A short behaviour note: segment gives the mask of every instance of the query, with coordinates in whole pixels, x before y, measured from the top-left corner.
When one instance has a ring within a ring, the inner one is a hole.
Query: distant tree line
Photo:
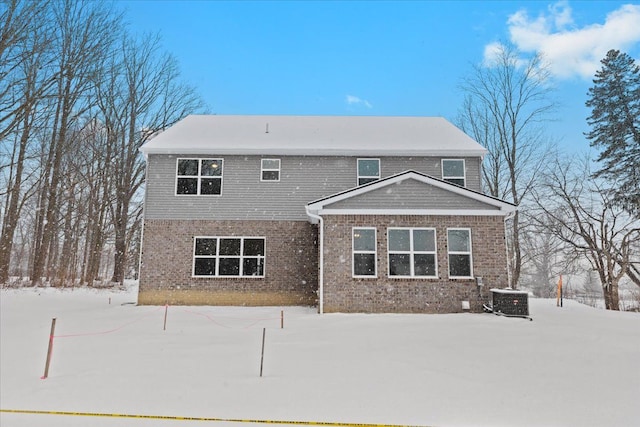
[[[619,310],[619,285],[623,279],[640,286],[640,68],[630,56],[617,50],[610,50],[602,61],[602,68],[596,72],[586,105],[592,113],[586,120],[591,129],[585,136],[598,151],[596,161],[599,168],[593,173],[589,156],[563,156],[544,133],[544,122],[552,120],[555,107],[547,67],[539,54],[525,62],[518,51],[507,45],[498,49],[492,63],[477,66],[462,84],[465,100],[457,120],[459,126],[489,150],[483,168],[485,192],[519,205],[520,209],[507,228],[507,244],[509,255],[510,286],[524,286],[543,298],[554,295],[559,275],[582,275],[587,287],[597,276],[606,309]]]
[[[0,283],[7,283],[13,275],[26,278],[34,285],[49,283],[55,286],[92,284],[98,279],[119,282],[136,275],[141,232],[142,188],[144,181],[144,162],[138,151],[141,144],[188,114],[203,110],[203,104],[195,89],[182,82],[175,58],[163,51],[158,36],[133,34],[123,21],[122,13],[108,3],[85,0],[4,0],[0,5]]]

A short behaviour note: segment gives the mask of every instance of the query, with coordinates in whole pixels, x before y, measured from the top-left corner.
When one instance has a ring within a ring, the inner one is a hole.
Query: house
[[[138,304],[267,305],[316,305],[321,312],[438,312],[482,311],[482,303],[489,298],[488,287],[508,286],[504,220],[516,210],[514,205],[481,193],[481,168],[486,149],[441,117],[235,116],[190,115],[141,147],[147,162],[143,236]]]

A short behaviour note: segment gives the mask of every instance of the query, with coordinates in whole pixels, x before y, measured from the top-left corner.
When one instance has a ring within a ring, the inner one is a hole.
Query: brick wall
[[[215,305],[315,305],[317,300],[318,270],[317,227],[305,221],[219,221],[197,220],[146,220],[144,226],[144,238],[142,252],[138,304],[162,305],[166,304]],[[192,277],[194,236],[213,236],[262,237],[266,238],[265,278],[214,278]]]
[[[507,287],[507,270],[503,218],[496,216],[420,216],[406,215],[390,216],[350,215],[338,216],[330,215],[324,217],[324,264],[324,312],[401,312],[446,313],[463,311],[461,301],[469,301],[471,310],[477,312],[482,311],[482,303],[490,300],[489,287]],[[436,228],[438,272],[438,279],[397,279],[388,277],[387,227],[425,227]],[[484,285],[480,296],[474,279],[448,279],[447,228],[471,228],[473,265],[473,276],[483,276]],[[377,227],[377,278],[367,279],[352,279],[352,244],[351,233],[354,226]]]

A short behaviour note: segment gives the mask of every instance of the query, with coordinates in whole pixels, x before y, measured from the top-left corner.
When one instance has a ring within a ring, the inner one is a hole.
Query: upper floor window
[[[460,186],[465,186],[465,163],[464,159],[442,159],[442,179],[444,180]]]
[[[367,183],[375,181],[380,179],[380,159],[357,159],[357,178],[358,186],[363,185]]]
[[[181,195],[220,195],[222,188],[223,164],[223,159],[187,159],[179,158],[177,161],[177,173],[176,194]]]
[[[377,273],[376,264],[376,228],[359,228],[353,228],[352,235],[352,250],[353,252],[352,277],[376,277]]]
[[[436,231],[432,228],[388,228],[388,254],[389,276],[404,277],[437,277],[436,246]]]
[[[471,229],[463,228],[465,229],[447,229],[449,273],[449,278],[469,278],[473,277],[472,251],[471,240]]]
[[[261,181],[280,181],[280,159],[261,159]]]
[[[260,237],[196,237],[194,243],[193,277],[210,276],[218,277],[222,276],[251,277],[264,277],[265,249],[265,239]]]

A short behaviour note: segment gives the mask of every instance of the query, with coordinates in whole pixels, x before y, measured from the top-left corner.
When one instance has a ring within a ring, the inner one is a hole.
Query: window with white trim
[[[280,181],[280,159],[261,159],[261,181]]]
[[[220,195],[222,190],[223,163],[223,159],[199,159],[177,158],[177,166],[176,195]]]
[[[447,241],[448,253],[449,275],[450,278],[473,278],[472,248],[471,239],[471,230],[467,228],[457,228],[455,229],[447,229]]]
[[[357,159],[357,186],[363,185],[370,182],[376,181],[380,179],[380,159]]]
[[[388,228],[387,232],[388,242],[388,265],[390,277],[408,277],[412,278],[419,277],[437,277],[436,236],[436,232],[434,228]]]
[[[442,179],[446,181],[463,187],[466,185],[465,172],[465,159],[442,159],[441,165],[442,169]]]
[[[194,237],[193,277],[264,277],[265,251],[265,238],[259,237]]]
[[[360,227],[352,229],[352,250],[353,254],[352,259],[352,277],[377,277],[377,268],[376,263],[377,253],[376,248],[377,244],[376,233],[376,228],[367,228]]]

